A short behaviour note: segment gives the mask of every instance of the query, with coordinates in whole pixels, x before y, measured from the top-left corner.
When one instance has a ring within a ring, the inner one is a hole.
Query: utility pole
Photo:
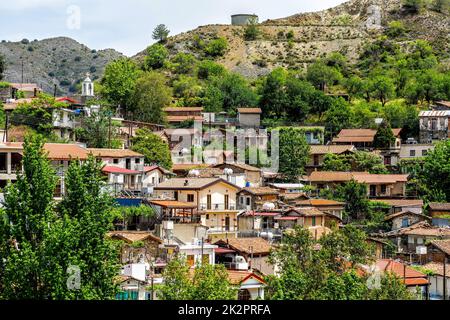
[[[447,255],[444,251],[444,256],[443,273],[443,299],[444,301],[447,300],[447,284],[446,271]]]
[[[108,132],[108,148],[112,149],[111,148],[111,130],[112,120],[112,116],[111,113],[109,117]]]
[[[9,111],[5,112],[5,133],[3,137],[4,142],[8,142],[8,134],[9,118],[9,112],[7,112]]]
[[[201,245],[201,264],[203,267],[203,262],[204,246],[204,237],[202,237],[201,242],[202,240]]]

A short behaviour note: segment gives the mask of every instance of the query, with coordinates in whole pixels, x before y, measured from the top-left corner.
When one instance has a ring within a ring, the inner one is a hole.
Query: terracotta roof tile
[[[435,274],[441,276],[445,275],[444,274],[444,268],[443,263],[430,262],[430,263],[423,265],[423,268],[431,271]],[[446,270],[446,277],[450,278],[450,264],[447,263]]]
[[[197,205],[195,204],[191,204],[184,202],[177,201],[163,200],[151,200],[150,202],[151,204],[165,208],[180,209],[193,209],[197,207]]]
[[[143,241],[147,239],[150,239],[160,243],[164,242],[161,239],[154,235],[150,232],[140,231],[114,231],[108,233],[108,237],[124,240],[127,242],[131,243],[139,241]]]
[[[239,189],[240,188],[220,178],[173,178],[175,179],[170,179],[163,182],[156,187],[155,186],[155,190],[199,190],[218,183],[224,183],[234,188]]]
[[[92,148],[88,148],[87,151],[97,157],[106,158],[115,158],[136,157],[145,157],[141,154],[128,149],[106,149]]]
[[[260,255],[269,254],[271,250],[271,246],[268,241],[261,238],[230,238],[223,240],[223,239],[216,242],[214,244],[228,247],[244,254],[249,255],[253,252],[254,255]]]
[[[88,151],[84,148],[78,145],[74,144],[58,144],[48,143],[44,145],[44,149],[47,153],[47,157],[51,160],[68,160],[73,159],[86,160],[89,155]]]
[[[448,255],[450,255],[450,239],[446,239],[448,240],[436,240],[431,242],[431,244],[440,250]]]
[[[311,147],[310,154],[312,155],[333,154],[341,154],[347,152],[356,150],[356,148],[352,145],[312,145]]]
[[[450,203],[430,203],[429,206],[431,210],[442,211],[450,211]]]
[[[169,113],[178,112],[199,112],[203,111],[203,107],[168,107],[164,109],[164,111]]]
[[[379,271],[387,272],[391,272],[393,273],[402,280],[406,278],[405,284],[408,286],[423,285],[427,285],[429,282],[426,275],[408,266],[405,267],[403,263],[388,259],[381,259],[376,262],[376,266],[381,270]]]
[[[239,108],[237,109],[238,113],[245,114],[262,114],[262,112],[261,108]]]
[[[251,194],[256,195],[276,195],[280,194],[274,189],[267,187],[249,187],[242,189],[241,192],[245,191]]]

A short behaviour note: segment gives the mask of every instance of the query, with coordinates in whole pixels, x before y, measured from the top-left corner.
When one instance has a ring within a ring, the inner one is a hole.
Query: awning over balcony
[[[103,172],[107,173],[124,174],[128,174],[132,175],[141,174],[141,172],[118,167],[111,166],[107,166],[102,169]]]
[[[150,201],[151,204],[162,207],[162,208],[173,209],[195,209],[197,206],[195,204],[191,204],[184,202],[176,201],[152,200],[154,201]]]

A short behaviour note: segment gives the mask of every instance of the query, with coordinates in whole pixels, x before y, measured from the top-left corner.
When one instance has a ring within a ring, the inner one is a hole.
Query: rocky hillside
[[[0,54],[5,56],[7,64],[5,75],[5,80],[11,82],[22,82],[22,61],[23,63],[23,76],[24,82],[38,83],[46,92],[53,93],[55,83],[58,88],[58,94],[64,94],[76,91],[77,84],[84,78],[86,73],[90,72],[95,79],[101,76],[107,63],[121,56],[117,51],[110,49],[97,51],[92,50],[72,39],[64,37],[59,37],[38,41],[6,42],[4,41],[0,43]]]
[[[429,41],[436,47],[444,51],[448,50],[450,35],[450,16],[427,9],[415,14],[404,8],[401,0],[352,0],[333,8],[318,12],[299,14],[281,19],[264,21],[260,26],[261,36],[255,41],[244,41],[244,27],[227,25],[215,25],[203,26],[191,31],[171,37],[166,45],[174,55],[178,52],[190,52],[197,54],[195,47],[195,40],[198,36],[205,41],[218,36],[227,38],[229,45],[229,50],[220,61],[229,69],[249,77],[254,77],[265,74],[277,66],[303,68],[309,63],[332,52],[338,51],[348,56],[351,61],[356,61],[363,46],[385,32],[390,21],[401,20],[407,29],[406,35],[397,40],[401,45],[417,39],[425,39]],[[142,57],[142,53],[137,55],[138,59]]]

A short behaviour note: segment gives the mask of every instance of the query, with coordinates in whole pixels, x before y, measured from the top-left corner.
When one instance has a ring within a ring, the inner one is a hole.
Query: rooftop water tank
[[[236,14],[231,16],[232,24],[233,25],[247,25],[254,20],[256,21],[254,22],[258,22],[258,16],[254,14]]]

